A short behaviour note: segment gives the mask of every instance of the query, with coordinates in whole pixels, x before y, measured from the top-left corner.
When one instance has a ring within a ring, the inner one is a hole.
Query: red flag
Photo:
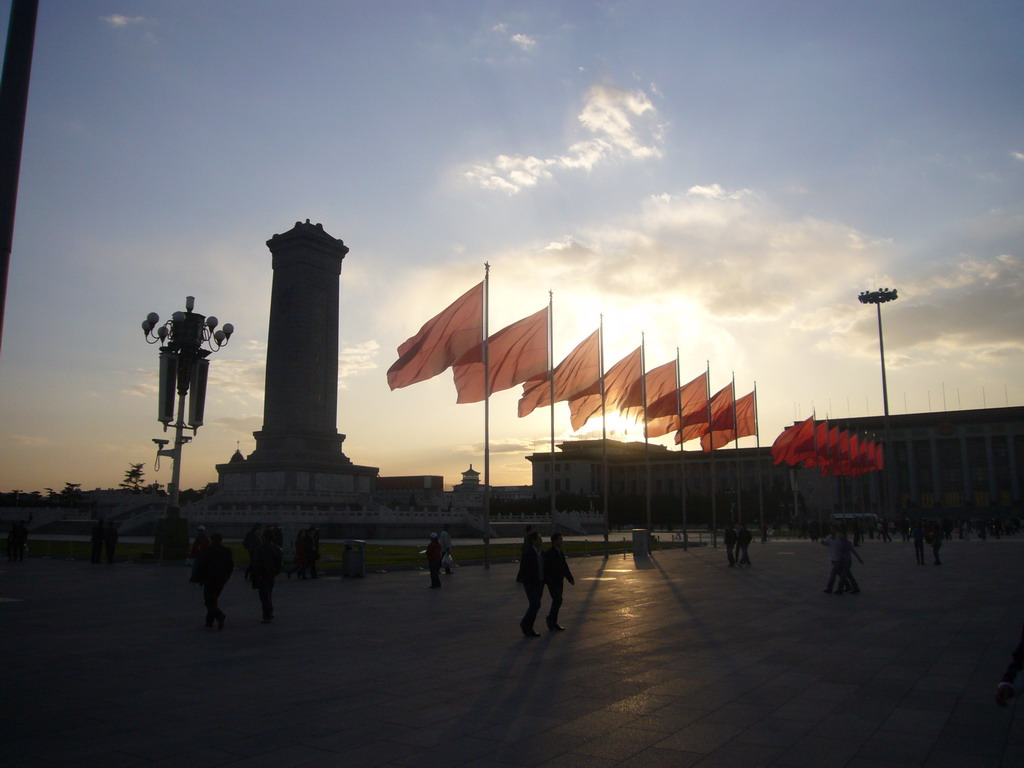
[[[599,352],[600,333],[596,329],[588,338],[582,341],[553,371],[555,402],[565,401],[582,392],[596,388],[599,392],[600,367]],[[537,408],[551,405],[551,385],[546,374],[541,378],[532,379],[523,384],[523,394],[519,400],[518,411],[519,417],[524,417]]]
[[[692,425],[707,423],[707,373],[705,372],[690,382],[682,386],[678,391],[679,410],[682,414],[684,427]],[[648,404],[648,414],[647,437],[655,437],[679,430],[679,416],[677,412],[677,392],[672,392]]]
[[[536,376],[547,368],[547,341],[548,307],[541,310],[506,327],[488,338],[488,351],[490,374],[490,393],[502,391]],[[457,360],[453,367],[454,380],[458,395],[457,404],[479,402],[485,399],[485,372],[482,360],[483,344],[478,344]]]
[[[875,444],[875,464],[874,468],[877,470],[884,470],[883,459],[883,448],[882,444]]]
[[[482,337],[482,302],[483,282],[469,290],[446,309],[423,325],[417,334],[411,337],[398,347],[398,359],[387,372],[388,383],[392,390],[430,379],[454,364],[462,355],[479,345]]]
[[[638,348],[611,367],[604,377],[606,408],[614,412],[622,409],[621,402],[630,395],[632,388],[638,385],[641,375],[641,347]],[[601,407],[601,397],[599,389],[597,393],[589,393],[571,398],[569,404],[573,430],[579,430]]]
[[[635,387],[630,390],[630,398],[636,398],[624,403],[627,407],[624,414],[638,420],[644,416],[643,399],[643,386],[646,386],[646,398],[648,405],[648,420],[652,418],[650,408],[651,404],[666,396],[673,397],[676,390],[676,363],[673,361],[657,367],[649,371],[644,375],[645,385]]]
[[[852,475],[852,470],[850,458],[850,436],[848,432],[844,430],[839,434],[839,456],[840,470],[835,473],[846,476]]]
[[[810,417],[804,421],[785,429],[774,442],[771,449],[774,465],[785,463],[790,466],[794,466],[803,460],[795,457],[804,450],[809,441],[813,451],[813,443],[815,424],[813,417]]]
[[[736,426],[737,430],[736,435],[737,438],[757,435],[757,429],[755,407],[755,393],[752,391],[736,401],[735,407],[736,413]]]
[[[735,439],[734,423],[735,419],[735,407],[732,384],[729,384],[713,396],[711,400],[711,422],[701,437],[702,450],[706,452],[720,448]]]
[[[827,421],[816,422],[813,450],[810,455],[804,459],[804,467],[808,468],[821,467],[824,473],[827,469],[829,461],[828,456],[828,437],[829,429]]]

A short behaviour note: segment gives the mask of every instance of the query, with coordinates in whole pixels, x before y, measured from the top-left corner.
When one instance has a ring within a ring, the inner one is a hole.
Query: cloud
[[[111,27],[115,29],[121,29],[146,23],[147,19],[141,16],[127,16],[117,13],[99,17]]]
[[[899,287],[900,300],[884,309],[887,349],[900,350],[909,361],[932,362],[939,359],[955,361],[959,365],[983,365],[1012,358],[1024,359],[1024,263],[1019,256],[1001,254],[994,257],[965,256],[952,263],[933,266],[931,273],[918,280],[905,283]]]
[[[1015,159],[1020,161],[1024,161],[1024,152],[1014,151],[1010,153]]]
[[[367,371],[378,369],[375,359],[380,348],[378,342],[370,340],[351,346],[343,347],[339,359],[339,388],[346,389],[344,379],[348,377],[357,376]]]
[[[213,421],[213,424],[230,432],[241,436],[247,440],[251,440],[254,432],[262,430],[263,416],[253,415],[239,417],[221,417]]]
[[[518,46],[525,51],[531,50],[536,45],[536,41],[532,38],[524,34],[514,34],[510,39],[512,43]]]
[[[9,440],[24,448],[31,448],[44,446],[50,443],[47,439],[42,437],[16,434],[8,435]]]
[[[156,396],[158,392],[158,377],[156,371],[146,368],[137,368],[127,374],[133,383],[126,389],[122,389],[120,393],[135,397],[143,397],[147,398]]]
[[[734,320],[778,318],[820,296],[820,274],[829,273],[831,282],[855,284],[866,267],[879,261],[887,246],[843,224],[808,217],[794,220],[762,197],[747,190],[727,191],[718,184],[693,187],[682,196],[665,194],[648,197],[639,212],[574,234],[519,257],[525,260],[523,274],[542,275],[566,292],[602,295],[604,301],[626,306],[637,303],[639,296],[648,309],[688,302],[710,318]]]
[[[588,91],[583,109],[577,117],[579,125],[589,138],[572,143],[563,153],[548,157],[501,154],[488,163],[476,165],[463,175],[483,188],[514,194],[552,178],[557,170],[591,170],[602,163],[625,159],[642,160],[661,156],[663,126],[656,124],[657,111],[647,94],[643,90],[628,91],[608,85],[596,85]]]

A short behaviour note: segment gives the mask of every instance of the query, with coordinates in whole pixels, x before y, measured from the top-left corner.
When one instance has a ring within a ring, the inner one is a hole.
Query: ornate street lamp
[[[161,325],[158,314],[151,312],[141,324],[147,344],[160,344],[159,353],[160,367],[158,420],[163,423],[165,433],[170,426],[176,430],[172,449],[163,448],[169,441],[156,439],[158,455],[172,458],[171,505],[177,512],[179,504],[181,461],[181,447],[193,438],[183,434],[186,429],[196,432],[203,423],[205,398],[209,367],[208,356],[228,343],[234,330],[232,324],[225,324],[222,329],[217,329],[219,320],[213,316],[206,317],[193,311],[195,298],[189,295],[186,299],[186,311],[176,311],[167,322]],[[188,411],[186,420],[186,397],[188,402]]]
[[[889,482],[885,482],[888,499],[888,515],[891,520],[894,511],[893,502],[893,481],[896,473],[891,471],[893,458],[891,451],[889,411],[885,365],[884,346],[881,313],[881,304],[897,300],[898,294],[896,289],[883,288],[873,291],[864,291],[859,294],[858,298],[861,304],[872,304],[876,305],[877,315],[881,366],[883,401],[884,427],[884,451],[885,473]]]

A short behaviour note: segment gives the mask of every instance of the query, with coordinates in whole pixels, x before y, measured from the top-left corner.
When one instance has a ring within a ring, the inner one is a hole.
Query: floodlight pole
[[[878,290],[861,292],[858,297],[859,301],[863,304],[872,304],[876,305],[880,354],[883,401],[883,442],[884,446],[883,459],[885,463],[885,485],[887,503],[885,507],[890,521],[893,517],[894,509],[893,502],[894,498],[893,485],[896,473],[892,471],[894,457],[891,452],[890,421],[885,363],[883,330],[881,312],[881,304],[897,300],[898,294],[896,289],[883,288]]]

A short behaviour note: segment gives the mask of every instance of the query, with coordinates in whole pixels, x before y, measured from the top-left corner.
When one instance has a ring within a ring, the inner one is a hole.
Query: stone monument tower
[[[308,219],[282,234],[276,234],[266,243],[272,254],[273,280],[267,350],[263,430],[254,433],[256,448],[247,459],[238,454],[228,463],[217,466],[220,479],[218,496],[258,495],[261,501],[272,502],[277,496],[282,504],[297,491],[301,496],[364,493],[372,492],[378,468],[354,465],[341,449],[345,436],[337,431],[339,292],[342,262],[349,250],[342,241],[327,234],[321,224],[311,224]]]

